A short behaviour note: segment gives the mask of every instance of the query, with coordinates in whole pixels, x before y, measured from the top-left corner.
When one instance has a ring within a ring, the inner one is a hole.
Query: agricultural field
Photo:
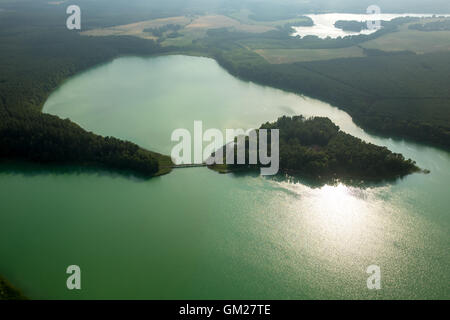
[[[191,45],[194,40],[205,38],[209,29],[226,28],[231,31],[259,35],[285,25],[304,21],[302,17],[286,20],[264,21],[255,21],[249,18],[250,11],[242,10],[226,15],[182,16],[150,20],[124,25],[90,30],[81,33],[90,36],[105,36],[120,35],[135,36],[140,38],[158,41],[164,46],[175,46],[182,47]],[[364,49],[376,49],[384,51],[412,51],[418,54],[450,50],[450,31],[434,31],[426,32],[408,29],[410,25],[419,23],[413,22],[399,27],[399,31],[386,34],[378,38],[360,44],[342,48],[312,49],[288,48],[267,48],[268,39],[261,37],[253,39],[251,43],[244,41],[240,44],[263,57],[268,63],[275,64],[316,61],[347,58],[365,57]],[[177,25],[181,27],[177,32],[176,36],[170,38],[168,31],[159,37],[145,30],[153,28],[160,28],[169,25]],[[420,20],[421,24],[439,20],[438,18],[429,18]]]
[[[364,57],[363,49],[356,46],[347,48],[329,49],[258,49],[253,51],[260,55],[265,59],[265,60],[272,64],[291,63],[297,62],[316,61],[344,58],[355,57]]]
[[[274,27],[260,24],[252,24],[242,23],[232,18],[222,15],[208,15],[206,16],[201,16],[195,19],[189,24],[186,27],[187,30],[194,29],[201,29],[205,30],[219,28],[231,28],[235,30],[240,31],[254,33],[261,33],[269,31],[274,29]]]
[[[450,51],[450,31],[429,31],[427,32],[409,29],[410,25],[416,24],[419,22],[414,22],[400,26],[399,31],[386,34],[376,39],[365,42],[360,45],[343,48],[317,49],[283,49],[279,48],[275,49],[264,48],[260,48],[256,45],[251,46],[252,50],[261,56],[267,61],[272,64],[316,61],[346,58],[365,57],[363,48],[370,49],[375,49],[389,52],[392,51],[411,51],[417,54],[422,54],[440,51]],[[430,18],[419,21],[423,24],[441,20],[438,18]]]
[[[385,51],[402,51],[406,50],[421,54],[438,51],[450,51],[450,31],[433,31],[427,32],[409,29],[409,23],[399,27],[399,31],[381,37],[364,43],[362,47],[370,49],[377,49]],[[436,19],[424,19],[420,22],[424,23],[433,21]]]
[[[234,13],[227,15],[228,16],[242,23],[242,24],[253,25],[260,25],[270,27],[274,27],[283,26],[287,24],[294,24],[296,23],[308,21],[308,20],[303,17],[299,16],[298,18],[294,18],[282,20],[261,21],[257,21],[253,20],[249,17],[252,13],[250,10],[246,9],[242,9],[242,10],[234,12]]]
[[[121,25],[112,27],[96,29],[85,31],[80,34],[90,36],[134,36],[145,39],[153,40],[157,40],[158,38],[144,31],[145,29],[162,27],[170,24],[177,25],[185,26],[192,22],[193,19],[185,16],[178,17],[174,17],[144,21],[125,25]]]
[[[269,25],[253,24],[246,24],[232,18],[222,15],[208,15],[204,16],[184,16],[174,17],[144,21],[136,23],[105,28],[95,29],[89,30],[81,33],[82,35],[91,36],[134,36],[145,39],[154,40],[161,40],[163,45],[171,45],[182,46],[191,44],[193,40],[205,37],[206,33],[209,29],[226,28],[237,31],[253,33],[263,33],[274,29],[274,27]],[[178,31],[181,36],[174,38],[167,38],[161,39],[145,31],[146,29],[163,27],[169,25],[180,25],[182,28]]]

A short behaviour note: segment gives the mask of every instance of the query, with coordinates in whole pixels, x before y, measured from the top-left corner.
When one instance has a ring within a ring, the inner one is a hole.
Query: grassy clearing
[[[180,16],[178,17],[173,17],[161,19],[157,19],[144,21],[130,24],[98,29],[89,30],[81,33],[82,35],[93,36],[115,36],[119,35],[124,36],[135,36],[140,38],[154,40],[159,39],[148,33],[144,32],[144,29],[151,28],[156,28],[171,24],[185,26],[192,22],[192,18],[184,16]]]
[[[301,17],[297,18],[283,20],[265,21],[256,21],[249,18],[249,16],[253,13],[249,10],[247,9],[243,9],[241,10],[228,15],[229,17],[234,19],[242,23],[242,24],[253,25],[259,25],[269,27],[274,27],[283,26],[289,23],[289,24],[299,22],[303,22],[307,21],[306,19]]]
[[[450,51],[450,31],[434,31],[426,32],[408,29],[410,24],[407,24],[400,27],[398,32],[391,33],[370,41],[363,43],[362,46],[371,49],[377,49],[385,51],[400,51],[409,50],[421,54],[439,51]],[[434,19],[423,19],[422,22],[430,22]]]
[[[264,40],[260,45],[252,46],[253,51],[265,58],[269,63],[274,64],[328,60],[334,59],[362,57],[366,56],[361,48],[376,49],[384,51],[410,51],[421,54],[439,51],[450,51],[450,31],[434,31],[426,32],[408,29],[411,24],[418,24],[414,22],[399,27],[399,31],[384,35],[376,39],[365,42],[361,44],[362,48],[355,46],[346,48],[324,49],[302,49],[264,48]],[[435,18],[421,19],[422,24],[438,20],[440,20]]]
[[[291,63],[298,62],[316,61],[336,59],[341,58],[364,57],[363,49],[356,47],[343,48],[335,49],[258,49],[254,51],[260,55],[271,64]]]
[[[182,37],[162,39],[162,44],[166,46],[170,45],[179,46],[191,45],[193,40],[205,37],[208,29],[227,28],[238,31],[254,33],[263,33],[274,29],[272,25],[252,24],[246,24],[232,18],[222,15],[209,15],[204,16],[191,17],[183,16],[160,19],[149,20],[136,23],[105,28],[95,29],[82,32],[81,35],[92,36],[134,36],[145,39],[152,40],[159,40],[155,36],[144,31],[145,29],[162,27],[170,24],[181,25],[182,29],[179,32]]]
[[[201,29],[205,30],[219,28],[232,28],[236,30],[241,31],[253,33],[261,33],[269,31],[274,29],[274,27],[260,24],[252,24],[242,23],[235,19],[222,15],[210,15],[206,16],[201,16],[196,19],[186,26],[187,30],[197,29]]]
[[[183,47],[190,46],[194,40],[200,39],[206,36],[206,31],[200,30],[194,30],[188,31],[184,30],[180,32],[179,32],[182,36],[174,38],[167,38],[163,41],[161,43],[162,46],[173,46],[182,48]]]

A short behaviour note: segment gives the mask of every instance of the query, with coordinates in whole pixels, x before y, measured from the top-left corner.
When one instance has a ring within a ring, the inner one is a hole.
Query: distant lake
[[[432,17],[434,14],[382,14],[376,15],[358,14],[329,13],[331,14],[316,14],[306,15],[314,21],[314,26],[308,27],[294,27],[295,31],[292,35],[301,37],[308,36],[316,36],[323,39],[328,38],[326,37],[335,38],[363,34],[368,35],[378,31],[376,30],[363,30],[360,32],[354,32],[344,31],[334,26],[336,22],[340,20],[347,21],[355,21],[362,22],[378,20],[386,21],[390,21],[396,18],[403,17]]]
[[[42,168],[21,164],[0,166],[0,272],[33,299],[316,299],[449,298],[450,228],[449,206],[450,154],[434,148],[370,135],[355,125],[349,115],[324,102],[239,80],[230,75],[212,59],[183,56],[165,56],[152,58],[124,57],[91,69],[68,80],[50,96],[44,107],[45,112],[72,119],[87,130],[131,140],[146,148],[167,153],[171,150],[170,134],[173,128],[191,128],[194,120],[203,120],[206,128],[250,128],[283,115],[328,116],[344,130],[365,140],[386,146],[417,161],[419,166],[431,170],[431,175],[415,174],[393,183],[349,187],[342,184],[319,186],[304,179],[268,178],[252,175],[221,175],[204,168],[176,170],[168,175],[145,181],[108,172],[67,167]],[[66,290],[66,267],[73,264],[80,265],[82,272],[82,291],[74,292]],[[368,291],[366,268],[371,265],[380,265],[382,273],[382,291]]]

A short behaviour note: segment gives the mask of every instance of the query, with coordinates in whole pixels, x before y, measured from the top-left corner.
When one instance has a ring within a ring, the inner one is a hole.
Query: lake
[[[422,145],[370,135],[354,124],[350,116],[324,102],[239,80],[231,76],[212,59],[181,56],[149,57],[124,57],[91,69],[68,80],[50,96],[43,111],[70,119],[88,130],[133,141],[149,149],[169,154],[173,144],[169,137],[174,128],[193,128],[193,120],[202,120],[205,128],[252,128],[283,115],[328,116],[345,131],[361,138],[387,147],[417,161],[420,167],[431,170],[431,174],[414,174],[393,183],[355,187],[336,185],[319,186],[302,179],[266,178],[255,175],[221,175],[204,168],[174,170],[171,174],[145,181],[109,172],[68,167],[45,168],[22,164],[0,165],[0,272],[33,299],[366,299],[449,298],[449,221],[450,153]],[[66,268],[73,264],[81,266],[82,291],[69,291],[66,287]],[[379,265],[382,273],[382,290],[368,291],[366,268],[371,265]]]
[[[363,14],[330,13],[326,14],[317,14],[305,15],[312,19],[314,23],[314,26],[308,27],[292,27],[296,31],[291,35],[303,37],[308,36],[316,36],[323,39],[328,37],[335,39],[339,37],[343,37],[363,34],[368,35],[378,31],[375,29],[367,29],[360,32],[352,32],[343,30],[335,27],[335,23],[340,20],[347,21],[355,21],[362,22],[379,20],[384,21],[390,21],[396,18],[405,17],[432,17],[434,14],[386,14],[382,13],[377,15]],[[439,14],[439,16],[450,16],[448,15],[443,15]]]

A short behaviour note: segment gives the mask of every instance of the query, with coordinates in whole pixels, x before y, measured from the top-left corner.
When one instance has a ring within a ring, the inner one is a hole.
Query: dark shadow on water
[[[130,179],[136,182],[145,182],[151,179],[155,179],[159,177],[144,177],[130,171],[108,169],[103,167],[99,167],[88,165],[84,166],[78,165],[68,165],[46,164],[40,164],[28,162],[16,161],[0,161],[0,179],[2,179],[1,175],[20,175],[28,177],[35,177],[45,175],[74,175],[78,176],[83,175],[94,175],[98,177],[123,178]]]
[[[290,173],[280,172],[276,175],[272,176],[266,176],[267,179],[278,182],[285,182],[295,184],[299,183],[314,189],[321,188],[327,185],[332,186],[336,186],[340,184],[343,184],[347,186],[363,189],[379,187],[396,184],[405,177],[399,177],[387,179],[371,179],[367,180],[357,179],[320,178],[309,177],[298,173]],[[260,177],[260,170],[242,170],[229,173],[236,178],[250,177],[255,178]],[[418,172],[413,174],[419,174]]]
[[[136,182],[146,182],[160,178],[159,176],[151,177],[144,177],[130,171],[117,170],[113,170],[102,167],[73,165],[39,164],[29,162],[7,161],[0,161],[0,179],[2,179],[2,175],[20,175],[28,177],[35,177],[45,175],[93,175],[98,177],[121,178],[129,179]],[[333,178],[321,179],[310,177],[297,173],[292,173],[280,172],[274,176],[267,176],[264,178],[278,182],[286,182],[294,184],[299,183],[307,186],[311,188],[321,188],[326,185],[335,186],[342,184],[363,189],[377,187],[381,187],[398,183],[404,177],[400,177],[389,179],[364,180],[358,179],[339,179]],[[228,173],[235,178],[245,178],[249,177],[256,178],[260,177],[260,170],[252,169],[254,170],[240,170]]]

